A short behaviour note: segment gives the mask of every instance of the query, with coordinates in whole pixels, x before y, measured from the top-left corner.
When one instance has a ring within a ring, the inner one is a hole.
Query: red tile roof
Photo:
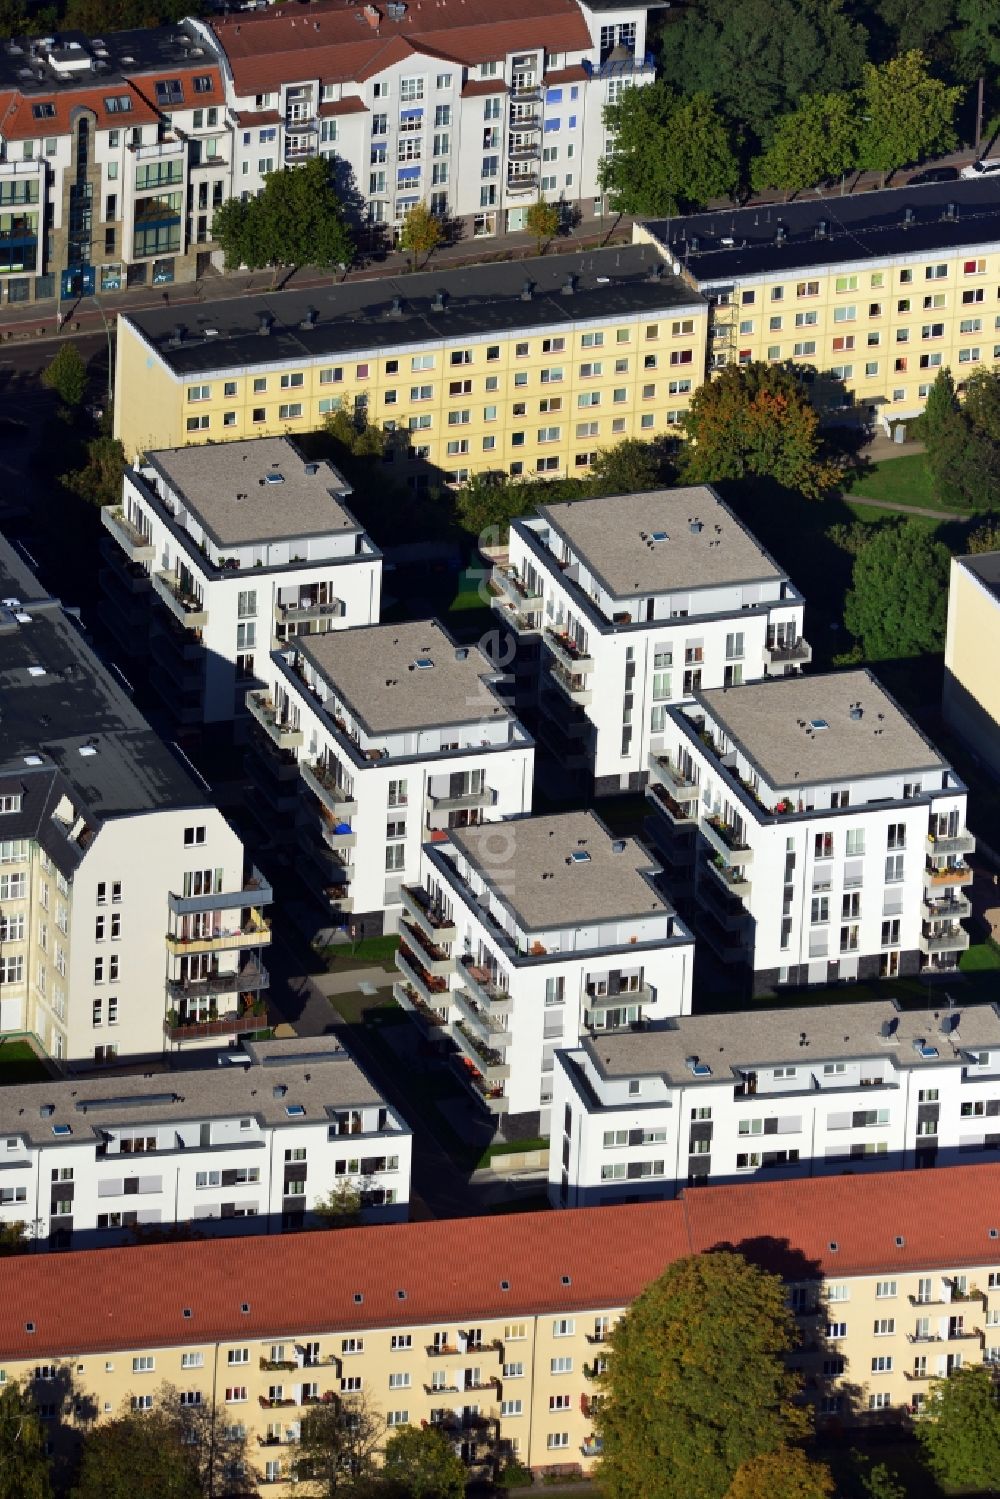
[[[50,94],[36,93],[26,96],[16,89],[0,94],[0,137],[9,140],[38,139],[70,133],[72,112],[81,108],[93,111],[98,129],[112,129],[159,122],[163,112],[156,102],[156,83],[169,79],[192,80],[194,76],[206,76],[212,81],[210,90],[195,95],[192,87],[185,89],[183,108],[205,107],[223,102],[221,74],[217,66],[202,65],[138,74],[135,79],[106,81],[100,86],[90,81],[77,87],[68,86]],[[126,94],[132,99],[132,108],[126,112],[108,112],[104,103],[106,98]],[[55,115],[39,119],[34,116],[33,105],[53,104]]]
[[[546,87],[583,81],[587,81],[591,76],[587,68],[581,64],[573,64],[564,68],[546,73],[543,81]]]
[[[1000,1164],[695,1189],[676,1202],[409,1224],[315,1234],[243,1238],[10,1258],[0,1261],[0,1360],[58,1355],[400,1325],[454,1324],[456,1320],[592,1310],[625,1304],[677,1257],[730,1244],[769,1264],[786,1265],[803,1280],[819,1270],[832,1276],[1000,1264],[1000,1191]]]
[[[289,82],[318,77],[325,81],[363,80],[411,53],[446,59],[468,66],[505,57],[509,52],[546,49],[560,52],[589,49],[592,40],[576,0],[409,0],[402,19],[391,19],[381,4],[377,28],[368,22],[365,10],[341,0],[311,5],[306,13],[285,11],[248,16],[240,12],[210,24],[229,60],[238,95],[265,93]]]
[[[352,114],[369,112],[368,107],[360,97],[353,96],[337,101],[331,101],[319,104],[318,112],[320,117],[340,116]]]
[[[254,112],[240,112],[237,116],[237,120],[240,127],[253,127],[279,124],[282,117],[276,109]]]
[[[471,80],[465,83],[461,91],[462,97],[472,97],[498,94],[508,92],[508,84],[502,80],[496,79],[485,79],[483,80]]]

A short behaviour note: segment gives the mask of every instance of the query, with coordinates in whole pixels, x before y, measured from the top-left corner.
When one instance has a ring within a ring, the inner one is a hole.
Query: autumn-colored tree
[[[729,1251],[697,1255],[678,1260],[638,1297],[611,1333],[608,1369],[600,1380],[605,1396],[594,1421],[604,1443],[599,1482],[608,1499],[724,1499],[741,1464],[804,1436],[809,1418],[792,1402],[800,1384],[785,1362],[798,1337],[782,1280]]]
[[[830,1499],[834,1492],[834,1482],[829,1468],[823,1463],[811,1461],[800,1448],[784,1446],[772,1452],[761,1454],[742,1464],[735,1475],[725,1499]]]
[[[991,516],[971,533],[967,539],[965,549],[968,554],[979,554],[995,551],[1000,551],[1000,517]]]
[[[412,257],[413,269],[417,269],[422,256],[424,266],[433,252],[442,242],[445,236],[444,228],[440,217],[432,213],[425,203],[418,202],[411,207],[402,224],[399,236],[399,246]]]
[[[837,464],[822,457],[818,414],[812,406],[794,369],[759,362],[741,366],[729,365],[696,390],[681,424],[689,440],[681,455],[682,476],[693,483],[766,476],[813,499],[834,488],[842,474]]]
[[[557,235],[560,224],[560,211],[557,205],[540,198],[526,210],[524,225],[527,232],[535,237],[537,254],[542,254],[547,245]]]

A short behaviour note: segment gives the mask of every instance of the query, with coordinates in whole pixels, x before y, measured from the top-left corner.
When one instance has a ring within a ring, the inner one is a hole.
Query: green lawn
[[[5,1086],[45,1081],[52,1074],[27,1042],[18,1040],[7,1040],[0,1043],[0,1086]]]
[[[992,940],[972,945],[960,958],[960,969],[965,974],[994,973],[1000,972],[1000,948]],[[998,978],[998,998],[1000,998],[1000,978]]]
[[[394,935],[365,938],[352,942],[337,943],[320,950],[319,954],[330,971],[345,971],[368,966],[378,966],[390,972],[395,970],[394,956],[399,944],[399,937]]]
[[[945,509],[935,498],[922,454],[902,454],[897,456],[872,465],[870,471],[855,480],[851,487],[851,495],[862,496],[898,505],[905,504],[934,509]]]

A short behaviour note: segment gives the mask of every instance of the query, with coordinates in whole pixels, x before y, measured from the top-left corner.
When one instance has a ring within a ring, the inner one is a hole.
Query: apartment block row
[[[594,814],[579,812],[463,828],[423,846],[420,883],[403,888],[396,1000],[418,1020],[430,1038],[453,1045],[459,1074],[509,1139],[549,1135],[556,1061],[564,1047],[576,1047],[581,1036],[656,1024],[691,1011],[694,946],[692,935],[653,882],[658,871],[644,848],[632,839],[614,839]]]
[[[652,240],[710,301],[709,370],[757,361],[795,366],[811,384],[815,402],[830,411],[852,406],[863,423],[889,425],[918,416],[938,371],[950,366],[959,387],[976,370],[1000,363],[1000,216],[992,183],[987,179],[901,187],[849,197],[809,198],[792,203],[704,213],[636,225],[635,238]]]
[[[932,1380],[960,1366],[1000,1358],[1000,1261],[996,1249],[997,1167],[960,1165],[949,1170],[699,1189],[679,1201],[542,1215],[434,1222],[259,1240],[251,1257],[213,1240],[6,1261],[0,1268],[0,1379],[30,1384],[55,1447],[76,1441],[75,1409],[94,1408],[99,1420],[118,1411],[123,1400],[145,1410],[167,1397],[206,1407],[214,1398],[227,1438],[245,1443],[247,1468],[279,1493],[293,1491],[303,1415],[319,1401],[363,1402],[390,1430],[432,1425],[453,1440],[471,1468],[510,1455],[538,1471],[590,1470],[601,1449],[593,1421],[610,1333],[635,1296],[675,1260],[726,1245],[785,1276],[802,1341],[791,1357],[816,1420],[899,1422],[920,1412]],[[76,1292],[67,1303],[67,1276]]]
[[[559,1050],[555,1060],[549,1178],[553,1206],[586,1206],[672,1196],[686,1186],[941,1166],[994,1158],[1000,1139],[1000,1014],[992,1004],[904,1012],[889,998],[882,1001],[682,1017],[640,1034],[588,1035],[578,1048]]]
[[[115,427],[130,459],[160,449],[314,431],[334,412],[361,415],[390,433],[385,456],[389,477],[414,486],[463,482],[473,472],[496,471],[523,478],[586,473],[598,448],[625,437],[654,436],[679,420],[706,360],[707,304],[698,292],[667,268],[658,249],[649,244],[509,262],[231,299],[201,306],[196,324],[166,307],[133,312],[118,319]]]
[[[408,1214],[411,1131],[333,1037],[249,1042],[218,1057],[219,1065],[149,1074],[64,1079],[0,1089],[0,1223],[21,1225],[34,1246],[59,1250],[124,1244],[182,1227],[193,1234],[285,1231],[318,1225],[317,1207],[358,1193],[360,1217],[371,1222],[397,1221]]]
[[[507,560],[494,568],[491,584],[494,608],[508,633],[523,696],[540,710],[540,730],[564,769],[585,771],[598,795],[640,789],[646,784],[651,746],[662,742],[668,709],[704,688],[727,688],[765,677],[795,673],[811,660],[811,648],[802,635],[804,600],[788,577],[711,488],[705,485],[539,506],[537,516],[512,522]]]
[[[256,195],[270,172],[322,156],[369,223],[396,230],[414,203],[423,202],[443,218],[459,219],[469,235],[489,237],[522,229],[527,206],[541,198],[587,216],[602,208],[597,168],[606,147],[603,110],[625,88],[650,82],[655,71],[646,51],[646,5],[628,5],[610,12],[571,0],[511,10],[508,0],[495,0],[485,16],[465,11],[460,0],[442,0],[428,16],[417,3],[327,4],[304,15],[271,11],[134,31],[5,38],[0,47],[0,292],[7,303],[116,293],[128,287],[193,280],[223,262],[213,231],[214,212],[229,198]]]
[[[992,666],[1000,640],[1000,551],[952,558],[950,577],[942,711],[948,726],[964,740],[980,763],[995,774],[1000,774],[1000,687]]]

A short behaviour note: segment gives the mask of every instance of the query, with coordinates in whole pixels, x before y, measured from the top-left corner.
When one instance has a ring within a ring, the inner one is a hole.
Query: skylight
[[[415,667],[418,669],[425,670],[433,667],[433,662],[431,658],[427,657],[420,657],[415,660]]]
[[[303,1105],[299,1104],[290,1104],[286,1106],[285,1112],[288,1117],[301,1117],[305,1115],[305,1109]]]
[[[829,726],[827,721],[821,718],[818,718],[810,720],[810,728],[814,731],[819,731],[827,729]]]

